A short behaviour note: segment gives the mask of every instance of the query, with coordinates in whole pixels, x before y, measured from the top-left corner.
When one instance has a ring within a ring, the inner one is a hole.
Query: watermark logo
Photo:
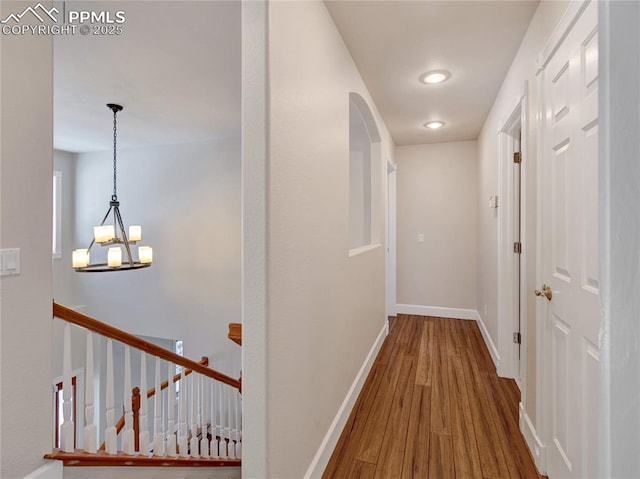
[[[40,21],[40,23],[45,23],[44,15],[57,23],[58,21],[57,17],[53,14],[59,14],[59,10],[55,7],[53,7],[49,10],[44,7],[40,2],[34,7],[28,6],[24,11],[18,14],[12,13],[5,19],[0,22],[5,25],[13,20],[16,23],[20,23],[23,17],[24,17],[29,13]],[[41,11],[41,14],[37,13]],[[43,14],[44,16],[40,15]]]
[[[121,35],[123,31],[123,26],[126,21],[126,13],[122,11],[67,10],[63,9],[62,15],[56,7],[48,9],[40,3],[34,6],[29,6],[19,13],[11,13],[4,19],[0,21],[0,30],[3,35],[74,35],[79,34],[84,36],[89,35]]]

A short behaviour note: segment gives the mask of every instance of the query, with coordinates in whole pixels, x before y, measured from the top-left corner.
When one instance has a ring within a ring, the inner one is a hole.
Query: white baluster
[[[217,390],[216,384],[218,383],[212,379],[210,380],[211,396],[211,437],[212,435],[210,450],[210,456],[213,458],[218,458],[219,456],[218,441],[216,436],[219,436],[219,429],[217,425],[219,404],[218,397],[216,394]]]
[[[241,435],[240,433],[239,438],[236,444],[236,459],[242,459],[242,444]]]
[[[74,442],[74,433],[75,427],[72,415],[72,377],[71,354],[71,341],[70,324],[65,322],[63,346],[63,423],[60,428],[61,448],[64,452],[74,452],[75,447]]]
[[[234,445],[234,453],[233,458],[240,459],[240,429],[240,396],[239,391],[234,389],[234,396],[235,420],[235,426],[233,435]]]
[[[167,455],[171,457],[177,457],[177,444],[175,430],[175,399],[176,393],[174,379],[175,368],[173,364],[169,362],[168,369],[168,411],[166,450]]]
[[[185,372],[185,368],[182,367],[180,382],[179,399],[179,426],[178,437],[179,457],[189,457],[188,448],[188,429],[187,406],[188,396]]]
[[[88,453],[97,453],[97,428],[95,424],[94,395],[94,373],[93,350],[93,339],[92,334],[89,330],[87,333],[86,346],[85,385],[85,417],[84,438],[84,451]]]
[[[228,406],[228,436],[229,440],[228,445],[228,458],[234,458],[235,454],[234,449],[234,445],[233,441],[234,437],[233,433],[234,431],[234,427],[233,420],[234,422],[233,407],[233,389],[231,386],[227,386]]]
[[[227,391],[225,383],[220,383],[221,401],[221,420],[220,424],[221,430],[220,453],[220,457],[225,459],[230,457],[230,445],[229,447],[230,439],[230,416],[231,418],[230,409],[230,397],[228,392],[225,393],[223,390]]]
[[[155,375],[155,390],[154,413],[154,445],[153,447],[155,456],[165,456],[165,442],[164,434],[162,430],[163,423],[162,418],[162,404],[161,381],[161,365],[160,358],[156,356]]]
[[[193,372],[191,376],[191,409],[190,413],[191,417],[191,434],[190,447],[191,457],[197,458],[200,457],[199,450],[198,432],[197,430],[199,422],[198,413],[198,399],[199,395],[198,390],[198,380],[197,373]]]
[[[239,407],[238,422],[238,437],[237,456],[238,460],[242,458],[242,416],[243,412],[242,405],[242,396],[239,390],[238,393],[238,403]]]
[[[110,339],[107,340],[107,366],[106,389],[106,423],[107,427],[105,433],[105,450],[107,454],[117,454],[117,434],[115,424],[114,376],[113,365],[113,341]]]
[[[131,378],[131,370],[130,347],[125,345],[124,387],[124,417],[125,423],[122,438],[122,451],[127,455],[131,455],[135,454],[135,443],[133,427],[132,397]]]
[[[210,390],[207,386],[207,382],[208,378],[203,376],[199,376],[200,399],[201,409],[201,432],[200,451],[201,457],[208,458],[210,454],[209,441],[208,437],[210,416],[209,395]]]
[[[219,429],[220,435],[219,454],[220,458],[228,458],[228,444],[226,439],[228,439],[227,434],[228,429],[226,426],[226,422],[228,418],[225,407],[226,398],[225,389],[225,384],[221,382],[219,385],[219,402],[220,402],[219,406],[220,410],[219,416]]]
[[[139,454],[145,456],[149,454],[150,450],[150,441],[148,413],[147,381],[147,363],[145,351],[141,351],[141,371],[140,390],[141,388],[140,396],[139,423]]]

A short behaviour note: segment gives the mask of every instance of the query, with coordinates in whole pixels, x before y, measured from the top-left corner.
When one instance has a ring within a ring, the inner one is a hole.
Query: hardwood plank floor
[[[389,335],[381,349],[324,473],[322,479],[540,479],[518,426],[518,411],[519,391],[514,381],[498,377],[477,325],[474,321],[403,315],[397,315]]]

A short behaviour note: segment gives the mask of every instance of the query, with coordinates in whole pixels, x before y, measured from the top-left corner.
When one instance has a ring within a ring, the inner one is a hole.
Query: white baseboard
[[[321,478],[343,430],[355,403],[359,395],[376,357],[389,331],[389,326],[386,320],[385,324],[371,348],[347,394],[309,467],[304,476],[304,479],[317,479]]]
[[[489,333],[479,313],[475,310],[476,316],[476,320],[486,345],[496,368],[498,370],[500,362],[500,356],[498,350],[493,342]]]
[[[396,310],[397,314],[401,314],[416,315],[438,317],[471,320],[477,320],[477,310],[456,308],[440,307],[418,305],[396,304]]]
[[[62,461],[48,461],[47,463],[23,478],[24,479],[63,479],[63,465]]]
[[[64,473],[64,479],[120,479],[124,478],[129,479],[174,479],[178,478],[199,479],[241,479],[242,472],[240,467],[155,467],[121,466],[117,467],[109,466],[95,467],[97,466],[75,466],[73,467],[66,467]]]
[[[546,447],[537,435],[535,428],[521,402],[519,405],[519,422],[520,430],[523,435],[534,460],[536,467],[541,475],[546,475]]]

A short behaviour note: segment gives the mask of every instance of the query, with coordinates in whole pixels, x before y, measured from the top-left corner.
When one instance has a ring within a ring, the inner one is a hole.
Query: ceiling
[[[404,1],[400,0],[365,1],[324,0],[344,40],[396,144],[405,145],[467,140],[476,140],[537,6],[538,1]],[[442,69],[451,71],[451,78],[442,84],[426,85],[418,80],[425,71]],[[429,130],[423,127],[424,122],[440,119],[447,124],[439,130]]]
[[[118,147],[133,147],[198,141],[240,135],[241,53],[240,4],[236,1],[178,2],[132,2],[67,2],[67,8],[91,10],[125,11],[126,16],[122,35],[106,36],[80,35],[58,36],[54,37],[54,148],[74,152],[109,150],[112,146],[112,113],[104,106],[110,102],[122,104],[125,108],[118,116]]]
[[[118,147],[133,147],[198,141],[240,135],[241,65],[241,22],[239,1],[118,2],[89,0],[72,4],[75,9],[125,11],[126,17],[122,35],[108,36],[78,35],[56,36],[54,40],[54,146],[58,149],[75,152],[109,150],[112,144],[111,112],[104,105],[110,102],[121,103],[125,110],[118,115]],[[476,139],[537,5],[537,1],[359,1],[335,0],[325,2],[396,144],[401,145]],[[424,85],[417,80],[421,74],[431,69],[445,69],[453,73],[449,80],[439,85]],[[421,125],[435,119],[446,121],[446,126],[439,130],[427,130]]]

